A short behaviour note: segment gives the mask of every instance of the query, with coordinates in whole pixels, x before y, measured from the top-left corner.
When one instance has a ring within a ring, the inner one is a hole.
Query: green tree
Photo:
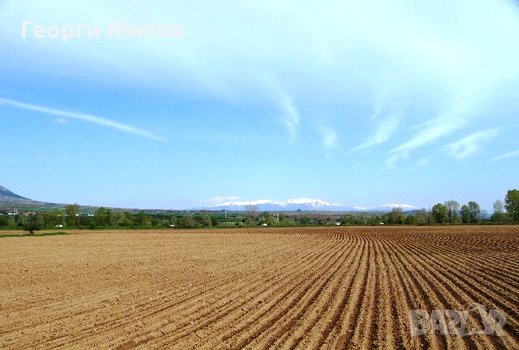
[[[104,207],[100,207],[96,210],[95,215],[95,221],[97,226],[111,226],[112,224],[112,216],[113,218],[112,210],[108,209]]]
[[[436,223],[445,223],[447,218],[447,208],[443,205],[444,204],[438,203],[432,207],[432,214],[433,218]]]
[[[221,218],[220,216],[216,215],[211,215],[210,217],[211,221],[211,225],[214,226],[218,226],[220,224]]]
[[[505,197],[505,207],[507,212],[509,216],[513,222],[518,223],[519,221],[519,190],[513,189],[515,190],[508,190],[508,191]]]
[[[75,204],[71,204],[66,206],[65,210],[66,220],[66,224],[69,226],[78,226],[79,224],[79,217],[80,209],[79,205]]]
[[[8,225],[6,226],[11,227],[15,227],[16,225],[16,219],[12,216],[8,216]]]
[[[405,216],[402,209],[397,207],[394,207],[389,214],[389,220],[388,220],[390,224],[403,224],[405,220]]]
[[[9,224],[8,216],[6,215],[0,214],[0,226],[3,227],[7,227]]]
[[[180,221],[180,223],[181,227],[186,228],[193,228],[197,227],[197,223],[196,221],[191,214],[185,214]]]
[[[362,212],[355,214],[355,225],[364,225],[368,224],[369,220],[368,216],[364,213]],[[382,221],[381,219],[380,221]]]
[[[461,211],[461,219],[464,224],[470,223],[470,211],[468,206],[467,205],[463,205],[461,208],[460,213]]]
[[[308,226],[310,225],[312,220],[307,216],[306,215],[302,217],[301,216],[299,224],[303,226]]]
[[[49,227],[55,227],[56,225],[63,224],[63,219],[62,214],[58,209],[51,211],[45,216],[45,225]]]
[[[496,200],[493,205],[494,212],[491,218],[491,220],[495,223],[500,224],[505,222],[506,221],[506,217],[504,211],[504,203],[500,200]]]
[[[445,202],[446,211],[447,215],[447,221],[452,224],[458,222],[459,218],[458,213],[460,209],[460,205],[457,201],[453,200],[450,200]]]
[[[250,204],[245,206],[246,211],[245,213],[246,217],[246,221],[245,222],[249,225],[254,225],[256,221],[258,214],[258,209],[256,205]]]
[[[424,225],[428,223],[427,213],[425,209],[423,209],[418,211],[417,211],[415,215],[415,224],[418,225]]]
[[[478,203],[474,201],[470,201],[469,203],[468,201],[468,206],[470,221],[470,223],[477,223],[480,221],[480,217],[481,213],[480,207]]]
[[[151,223],[150,217],[142,210],[134,217],[134,223],[138,226],[142,227],[145,226],[149,226]]]
[[[25,225],[28,219],[28,215],[18,214],[15,217],[15,226],[22,227]]]
[[[355,216],[351,214],[345,214],[343,217],[342,224],[345,225],[354,225],[355,223]]]
[[[168,223],[171,227],[175,227],[178,226],[178,220],[176,216],[174,215],[170,215],[168,219]]]
[[[35,230],[41,230],[43,221],[43,217],[36,215],[30,215],[25,222],[23,226],[24,230],[29,232],[29,234],[33,235]]]
[[[116,226],[131,226],[132,224],[132,216],[129,212],[125,211],[126,212],[117,212],[113,213],[113,219]]]
[[[204,211],[203,214],[203,220],[202,222],[204,227],[211,227],[213,222],[211,218],[211,217],[207,211]]]
[[[261,213],[260,218],[261,218],[260,222],[263,223],[272,224],[272,221],[270,212],[266,211],[265,211]]]

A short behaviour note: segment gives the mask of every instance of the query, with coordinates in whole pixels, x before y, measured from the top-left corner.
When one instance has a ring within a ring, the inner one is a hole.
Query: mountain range
[[[0,186],[0,199],[4,199],[21,200],[27,200],[27,198],[25,198],[19,195],[12,192],[8,189],[2,186]]]
[[[204,208],[198,208],[205,210],[214,210],[243,211],[252,206],[255,210],[262,211],[306,211],[348,212],[386,212],[395,207],[400,208],[405,211],[415,210],[416,207],[406,204],[386,204],[381,206],[373,207],[343,206],[339,204],[318,199],[306,198],[299,198],[282,201],[276,201],[267,199],[252,201],[237,201],[239,200],[221,202]],[[64,208],[66,204],[53,203],[37,201],[19,195],[0,185],[0,209],[15,209],[34,210]],[[83,207],[82,208],[89,210],[95,208],[89,206]],[[120,208],[113,208],[119,210],[124,210]]]
[[[64,204],[59,204],[46,202],[36,201],[19,195],[0,185],[0,209],[4,208],[7,209],[43,209],[61,208],[65,206]]]
[[[319,199],[303,198],[298,198],[285,201],[275,201],[266,199],[253,201],[228,201],[210,206],[209,210],[219,210],[238,211],[247,210],[248,207],[253,207],[259,211],[295,211],[299,210],[304,211],[318,211],[341,212],[352,212],[356,211],[377,212],[386,212],[395,207],[400,208],[405,211],[417,209],[414,206],[406,204],[387,204],[380,206],[372,207],[344,206],[336,203],[324,201]]]

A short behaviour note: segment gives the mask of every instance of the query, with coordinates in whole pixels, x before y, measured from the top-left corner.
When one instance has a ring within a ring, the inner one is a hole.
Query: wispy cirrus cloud
[[[322,127],[320,130],[322,137],[322,144],[325,149],[330,150],[337,148],[339,145],[337,132],[334,129],[326,127]]]
[[[465,105],[459,105],[458,107],[444,113],[419,126],[418,127],[419,131],[407,141],[389,151],[391,157],[386,160],[386,166],[389,168],[393,167],[398,160],[405,158],[412,152],[417,149],[434,143],[443,138],[464,127],[467,122],[468,107]]]
[[[483,131],[477,132],[465,137],[458,141],[447,145],[446,150],[448,155],[452,158],[460,160],[465,159],[476,154],[481,147],[483,143],[492,139],[499,135],[499,128]]]
[[[263,88],[265,90],[268,97],[277,107],[281,113],[279,117],[282,125],[286,130],[289,135],[292,142],[296,139],[298,132],[301,118],[297,107],[291,95],[275,75],[270,72],[266,72],[264,75],[258,78],[258,82]]]
[[[287,95],[282,95],[279,102],[281,108],[284,113],[282,117],[283,119],[283,123],[286,129],[289,134],[292,141],[294,141],[296,137],[299,126],[300,120],[300,116],[298,111],[291,97]]]
[[[362,144],[354,148],[350,151],[345,154],[348,155],[354,153],[363,149],[382,144],[389,140],[391,136],[395,133],[398,128],[401,119],[400,115],[395,114],[389,117],[382,121],[373,134]]]
[[[515,150],[517,151],[508,152],[497,156],[492,159],[494,160],[501,160],[514,158],[519,157],[519,150]]]
[[[69,120],[62,118],[55,118],[53,122],[57,124],[66,124],[70,123],[70,120]]]
[[[439,117],[423,125],[422,130],[419,132],[409,140],[391,150],[391,153],[406,155],[416,149],[434,142],[441,138],[446,136],[459,129],[465,125],[465,120],[458,118]]]
[[[147,138],[158,142],[167,143],[166,139],[149,131],[128,125],[106,118],[89,114],[62,110],[39,105],[31,104],[15,100],[3,98],[0,98],[0,105],[6,105],[21,109],[32,111],[54,116],[60,118],[57,122],[62,123],[70,119],[85,121],[91,123],[104,127],[116,130],[125,133]]]
[[[422,158],[416,162],[416,166],[418,167],[423,166],[429,164],[433,156],[430,156]]]

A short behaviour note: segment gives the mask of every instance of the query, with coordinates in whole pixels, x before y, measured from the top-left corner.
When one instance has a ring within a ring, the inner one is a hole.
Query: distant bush
[[[27,219],[27,221],[23,224],[23,228],[24,230],[29,232],[29,234],[34,234],[34,231],[41,230],[42,226],[35,216],[32,216]]]

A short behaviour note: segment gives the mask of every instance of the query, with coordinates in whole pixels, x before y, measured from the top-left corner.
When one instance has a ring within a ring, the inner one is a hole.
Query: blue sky
[[[404,203],[423,208],[453,198],[463,203],[474,199],[487,209],[510,188],[518,188],[519,142],[519,63],[519,7],[515,1],[329,1],[304,4],[294,1],[190,1],[111,1],[23,1],[5,0],[0,2],[0,184],[24,196],[47,201],[123,207],[158,208],[189,208],[217,204],[228,199],[246,201],[265,199],[280,201],[297,198],[316,198],[348,206],[372,207],[388,203]],[[109,37],[108,27],[124,22],[131,25],[167,26],[178,29],[175,36],[161,37],[155,32],[141,38]],[[77,36],[79,24],[99,29],[99,37]],[[75,28],[74,37],[63,39],[64,24]],[[52,25],[60,30],[58,38],[51,38]],[[38,24],[47,31],[42,35],[34,31]]]

